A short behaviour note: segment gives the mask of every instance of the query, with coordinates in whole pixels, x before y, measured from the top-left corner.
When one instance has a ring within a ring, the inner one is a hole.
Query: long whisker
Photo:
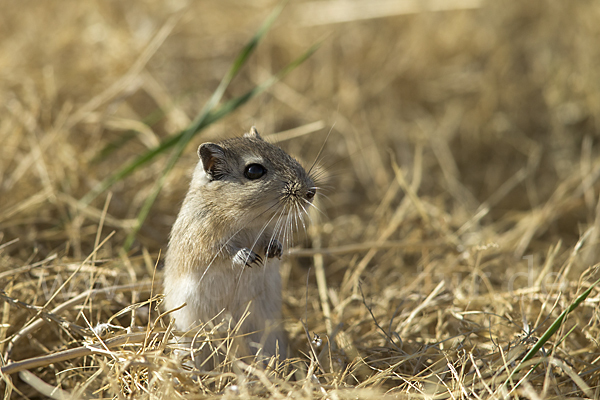
[[[289,208],[289,212],[286,219],[285,233],[285,237],[287,245],[288,248],[292,246],[293,242],[293,230],[294,232],[293,225],[295,216],[292,204],[290,204]]]
[[[321,192],[317,192],[316,195],[320,197],[322,197],[327,200],[331,203],[332,202],[331,198],[327,195]]]
[[[265,223],[257,235],[255,240],[250,249],[252,251],[253,251],[256,245],[269,225],[277,215],[277,213],[274,213],[272,217]],[[240,269],[238,276],[236,280],[236,292],[240,284],[243,273],[243,269]],[[267,261],[266,253],[264,262],[266,263]],[[276,204],[277,205],[281,204],[279,200]],[[282,213],[280,211],[279,216],[281,217]],[[264,274],[265,270],[263,270]]]
[[[277,216],[276,226],[278,222],[284,214],[284,208],[281,211],[274,213],[272,217],[264,224],[257,236],[253,244],[250,249],[252,252],[258,242],[258,241],[269,225]],[[235,290],[237,291],[240,285],[242,278],[244,269],[242,268],[239,272],[236,281],[236,286]],[[281,201],[277,201],[275,205],[269,208],[270,209],[276,206],[281,205]],[[262,272],[265,273],[266,269]],[[266,264],[266,258],[265,261]]]
[[[287,213],[287,205],[284,204],[273,231],[273,237],[278,237],[279,233],[280,232],[281,232],[283,226],[282,222]]]
[[[290,236],[289,230],[291,229],[290,220],[290,215],[291,211],[289,205],[290,204],[286,204],[286,209],[285,222],[282,224],[281,229],[282,240],[285,244],[286,248],[289,248],[290,244],[289,236]]]
[[[308,211],[304,206],[304,205],[299,202],[296,204],[300,207],[301,207],[304,212],[300,214],[303,217],[305,215],[308,217],[312,225],[312,222],[313,224],[312,218],[308,212]],[[309,206],[313,204],[305,200],[309,205]],[[306,229],[306,227],[304,226],[305,231]],[[303,220],[303,225],[304,225],[304,221]],[[318,211],[318,208],[317,209]]]
[[[314,161],[307,173],[310,177],[310,174],[312,170],[316,164],[324,149],[330,135],[335,125],[335,122],[331,127],[319,151],[316,156]]]
[[[263,226],[263,228],[261,229],[256,237],[256,238],[250,249],[251,250],[253,250],[261,236],[262,236],[264,232],[274,218],[276,217],[277,213],[275,213]],[[280,203],[279,201],[275,204],[279,204]]]
[[[298,231],[298,223],[297,206],[293,213],[293,219],[295,226],[295,230]]]
[[[309,205],[307,206],[315,208],[318,212],[324,216],[326,216],[326,214],[318,207],[313,203],[315,202],[310,202],[306,200],[303,200]],[[311,218],[310,215],[303,205],[302,207],[309,218],[311,222],[312,224],[313,222]],[[325,197],[327,197],[326,195]]]
[[[267,248],[270,248],[271,244],[275,241],[278,236],[279,233],[278,233],[281,229],[282,225],[282,221],[285,215],[285,206],[280,213],[278,218],[275,224],[275,226],[272,233],[268,243]]]
[[[200,282],[203,280],[209,269],[218,256],[222,251],[231,241],[237,234],[243,230],[247,226],[243,226],[231,235],[219,248],[208,264],[206,268],[200,278]],[[259,214],[254,218],[250,222],[254,221],[279,204],[279,201]]]
[[[325,189],[330,189],[334,187],[331,185],[322,185],[320,186],[311,186],[313,187],[309,188],[317,191],[321,191]]]
[[[321,179],[326,176],[328,177],[332,176],[332,175],[328,169],[324,168],[320,168],[315,171],[314,171],[310,174],[310,178],[314,181],[317,182]],[[318,167],[321,164],[317,164]]]

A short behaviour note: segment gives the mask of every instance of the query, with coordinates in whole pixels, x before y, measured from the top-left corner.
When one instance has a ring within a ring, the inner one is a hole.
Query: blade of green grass
[[[600,279],[598,279],[572,303],[561,314],[544,333],[532,348],[528,352],[520,362],[513,370],[502,386],[506,387],[508,383],[512,378],[516,372],[520,370],[522,365],[534,357],[535,355],[554,334],[558,331],[568,314],[575,310],[589,295],[594,288],[600,283]],[[515,390],[523,379],[522,379],[512,388],[511,392]],[[532,367],[530,371],[526,374],[529,375],[539,364],[539,363]]]
[[[274,22],[281,12],[287,0],[280,3],[273,11],[251,39],[242,50],[230,68],[209,100],[189,127],[182,132],[169,138],[162,144],[156,148],[148,151],[101,182],[81,199],[82,205],[87,205],[92,201],[101,193],[136,170],[143,165],[165,151],[184,137],[191,136],[207,125],[206,120],[210,112],[219,102],[228,86],[252,53],[258,44],[269,30]]]
[[[208,112],[202,122],[202,124],[198,124],[197,129],[193,130],[189,129],[178,135],[179,139],[168,146],[177,145],[159,179],[154,186],[153,190],[144,203],[138,215],[134,229],[130,232],[126,239],[123,247],[125,251],[129,250],[137,233],[145,220],[164,183],[169,172],[173,167],[188,143],[193,137],[198,132],[205,127],[237,109],[254,97],[263,92],[294,69],[301,64],[319,48],[320,42],[309,48],[306,52],[279,71],[279,72],[267,80],[246,93],[227,102],[213,112]]]

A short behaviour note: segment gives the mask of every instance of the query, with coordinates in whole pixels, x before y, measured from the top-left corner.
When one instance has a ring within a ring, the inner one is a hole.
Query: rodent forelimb
[[[254,263],[258,266],[263,263],[262,257],[257,254],[248,248],[240,248],[230,245],[226,247],[227,252],[231,256],[234,264],[241,267],[245,266],[252,267]]]

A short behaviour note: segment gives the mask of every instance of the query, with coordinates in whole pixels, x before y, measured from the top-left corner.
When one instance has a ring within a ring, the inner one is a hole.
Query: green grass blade
[[[83,197],[81,201],[84,205],[88,204],[104,191],[165,151],[183,137],[189,132],[197,133],[202,127],[208,126],[204,122],[212,109],[217,105],[230,83],[255,49],[258,44],[269,30],[285,5],[286,1],[282,1],[275,9],[261,26],[256,33],[241,51],[229,70],[223,78],[215,91],[196,118],[188,128],[174,137],[166,140],[167,145],[162,144],[158,147],[147,152],[123,167],[115,173],[101,182]]]
[[[115,151],[119,149],[132,139],[136,137],[140,132],[136,130],[128,130],[123,133],[115,140],[110,142],[105,146],[90,160],[90,164],[96,164],[102,161]]]
[[[221,82],[211,98],[204,108],[200,115],[205,117],[218,103],[232,80],[234,78],[258,45],[262,39],[270,29],[277,18],[283,9],[287,1],[282,1],[271,13],[256,33],[242,50]]]
[[[596,285],[600,284],[600,279],[598,279],[584,292],[566,309],[560,315],[554,322],[544,333],[537,342],[530,350],[525,356],[521,362],[525,362],[531,359],[542,347],[558,330],[562,324],[567,315],[576,309],[589,295]]]
[[[254,97],[258,95],[266,90],[275,83],[281,79],[311,56],[319,47],[321,43],[317,43],[309,48],[308,50],[299,57],[290,63],[277,73],[267,80],[244,94],[227,102],[210,114],[207,118],[207,123],[213,123],[241,106]]]
[[[321,44],[317,43],[310,48],[302,55],[282,69],[279,73],[262,84],[254,88],[240,97],[230,100],[215,110],[208,113],[205,119],[197,124],[193,125],[198,131],[215,122],[232,111],[236,109],[252,98],[269,88],[275,82],[283,77],[313,54]],[[124,166],[118,171],[101,182],[80,200],[84,204],[89,204],[98,195],[106,190],[114,184],[128,176],[140,167],[144,165],[176,144],[187,131],[185,130],[167,138],[157,147],[146,152],[128,164]]]
[[[575,310],[589,295],[594,288],[600,283],[600,279],[598,279],[572,303],[561,314],[544,333],[532,348],[527,353],[517,366],[511,373],[503,385],[505,387],[512,378],[516,372],[520,370],[521,366],[535,356],[535,355],[554,334],[558,331],[568,314]],[[538,364],[536,364],[528,373],[528,374],[532,372]],[[514,391],[518,385],[518,382],[512,390]]]
[[[189,139],[185,135],[180,141],[170,157],[166,167],[158,180],[155,184],[151,193],[146,199],[140,210],[136,219],[136,224],[133,230],[128,235],[123,246],[125,251],[129,250],[138,232],[149,213],[151,208],[159,194],[165,182],[168,175],[185,148],[185,144],[187,144],[191,138],[191,134]]]

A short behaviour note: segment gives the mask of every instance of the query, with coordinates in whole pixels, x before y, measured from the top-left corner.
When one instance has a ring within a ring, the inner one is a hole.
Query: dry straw
[[[0,21],[0,305],[1,387],[5,398],[267,398],[322,399],[599,398],[598,245],[600,234],[600,166],[598,144],[600,97],[600,7],[593,1],[327,1],[290,3],[275,20],[276,2],[32,2],[4,4]],[[162,253],[196,159],[195,147],[203,141],[238,135],[253,125],[310,165],[331,131],[319,163],[328,176],[306,232],[301,232],[283,262],[284,306],[293,359],[281,364],[260,365],[235,356],[236,326],[216,319],[190,335],[220,363],[214,370],[195,369],[182,352],[167,311],[161,308]],[[321,48],[309,58],[314,44],[323,40]]]

